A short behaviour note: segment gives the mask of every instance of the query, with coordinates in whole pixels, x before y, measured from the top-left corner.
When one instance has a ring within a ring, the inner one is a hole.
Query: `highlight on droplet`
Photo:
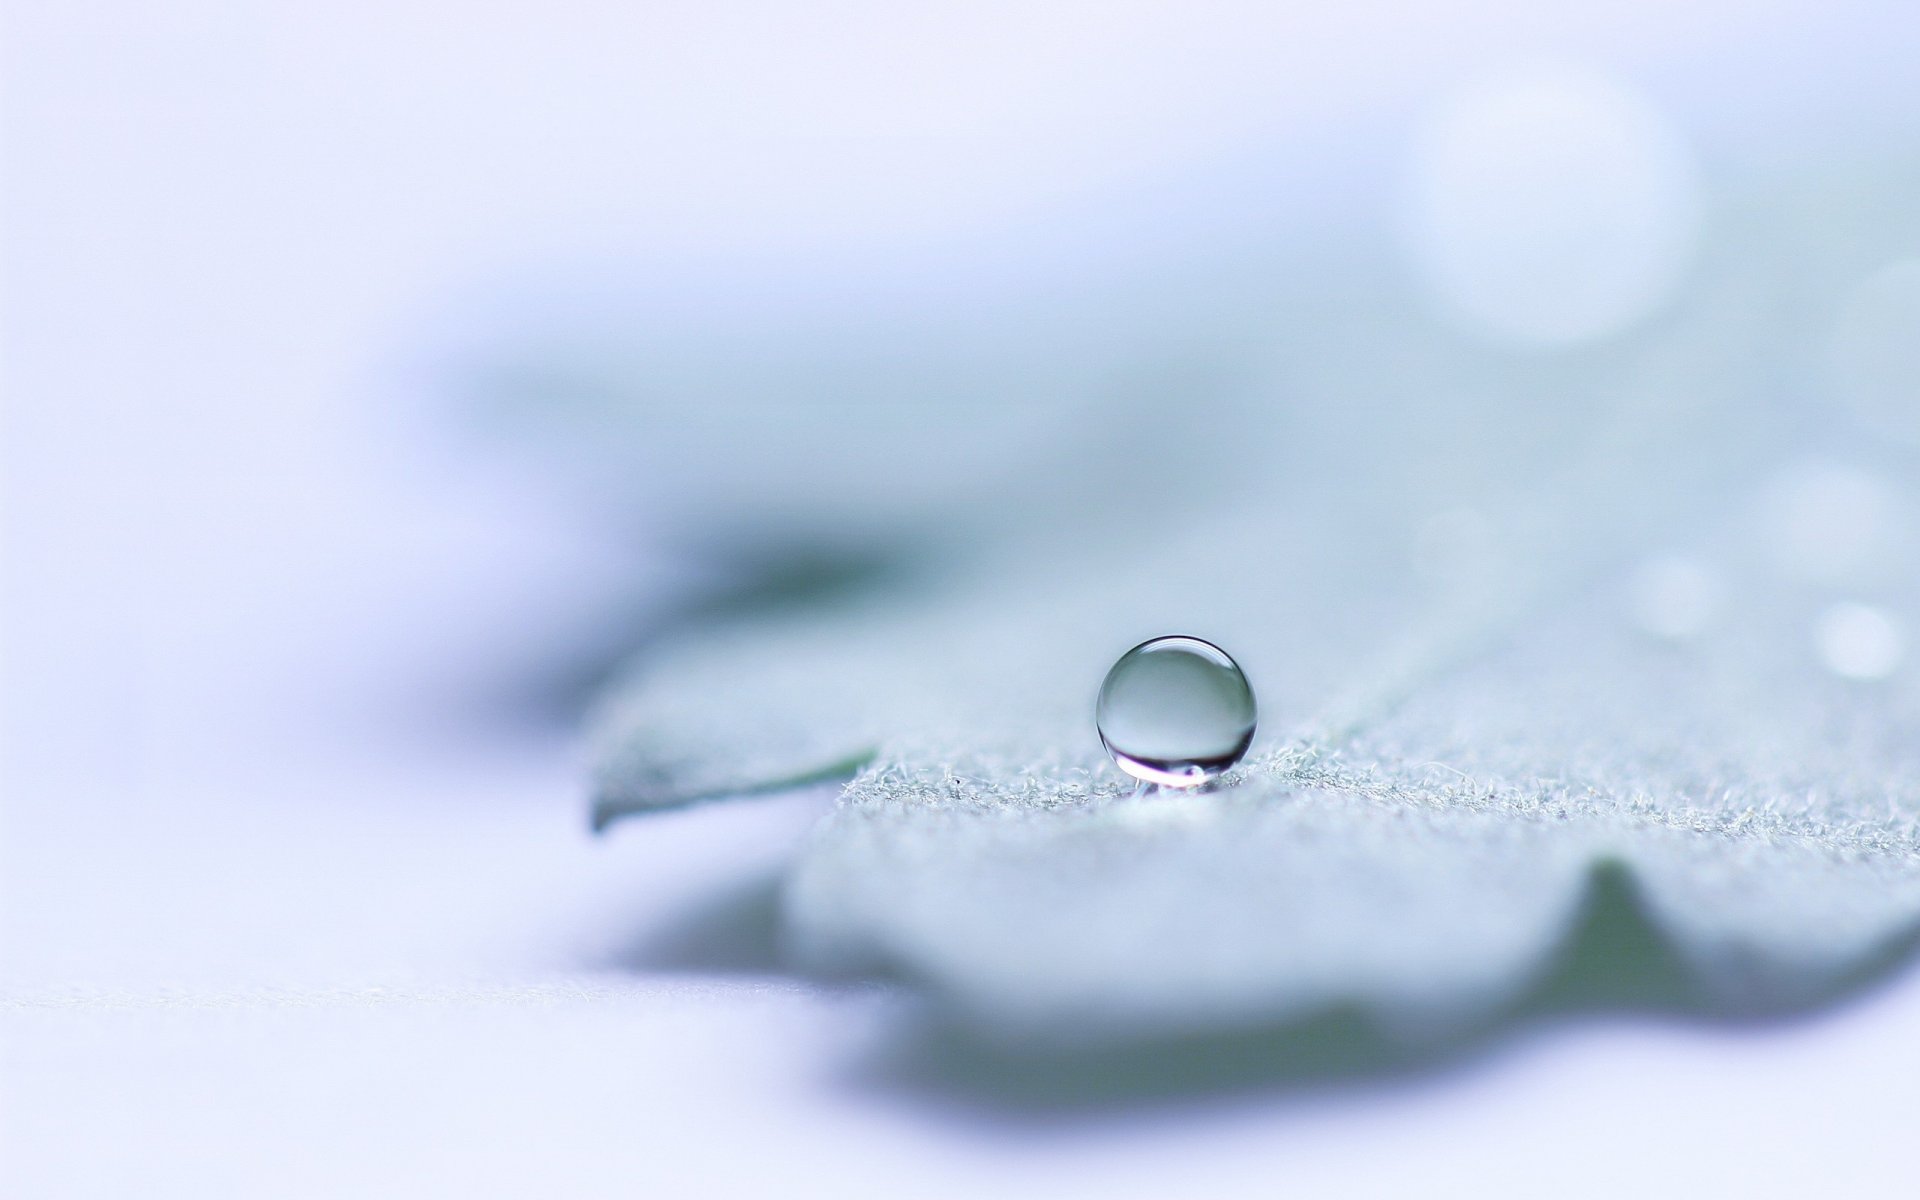
[[[1242,758],[1250,747],[1258,719],[1254,693],[1238,664],[1218,646],[1193,636],[1162,636],[1137,645],[1116,662],[1104,680],[1096,705],[1096,726],[1103,745],[1117,766],[1141,782],[1179,788],[1196,786],[1219,776]]]

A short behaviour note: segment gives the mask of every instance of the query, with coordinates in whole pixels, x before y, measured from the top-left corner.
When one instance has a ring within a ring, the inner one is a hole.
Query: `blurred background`
[[[913,1178],[935,1191],[1271,1184],[1366,1193],[1411,1170],[1441,1193],[1497,1178],[1519,1188],[1649,1185],[1872,1191],[1898,1181],[1891,1121],[1917,1094],[1886,1067],[1920,1048],[1920,997],[1909,982],[1821,1023],[1763,1034],[1596,1027],[1431,1081],[1336,1096],[1241,1097],[1048,1130],[863,1091],[844,1069],[892,1002],[884,991],[826,992],[766,976],[749,932],[700,923],[714,894],[763,886],[830,792],[678,817],[589,843],[574,723],[622,657],[708,613],[1114,544],[1328,494],[1356,495],[1412,566],[1459,564],[1535,477],[1603,463],[1591,495],[1649,521],[1751,495],[1756,536],[1821,600],[1809,651],[1854,679],[1908,670],[1910,572],[1920,428],[1920,18],[1898,4],[961,5],[771,4],[129,4],[77,2],[5,14],[0,483],[4,483],[4,810],[0,810],[6,1131],[29,1194],[118,1194],[163,1178],[195,1191],[608,1190],[694,1180],[794,1193]],[[1632,604],[1651,632],[1684,635],[1722,582],[1685,554],[1649,560]],[[1808,1146],[1802,1175],[1752,1153],[1784,1139]]]

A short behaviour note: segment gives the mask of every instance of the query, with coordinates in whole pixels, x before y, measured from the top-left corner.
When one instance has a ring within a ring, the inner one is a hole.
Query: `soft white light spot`
[[[1688,640],[1703,632],[1721,609],[1725,591],[1718,573],[1701,562],[1681,556],[1669,556],[1647,562],[1635,571],[1629,583],[1629,607],[1635,624],[1648,633],[1671,640]]]
[[[1866,471],[1835,462],[1806,462],[1782,472],[1775,480],[1764,508],[1765,536],[1776,562],[1787,574],[1809,582],[1831,584],[1854,582],[1868,576],[1891,557],[1896,523],[1894,494],[1882,479]]]
[[[1503,78],[1460,95],[1436,114],[1418,141],[1404,215],[1412,255],[1448,314],[1472,332],[1501,342],[1564,344],[1606,337],[1645,317],[1671,295],[1692,256],[1700,209],[1698,174],[1691,155],[1671,125],[1644,100],[1604,79],[1566,70]]]
[[[1857,603],[1840,603],[1827,608],[1817,619],[1814,630],[1816,647],[1824,664],[1836,674],[1849,679],[1868,680],[1884,678],[1898,667],[1906,652],[1906,637],[1899,623],[1881,609]]]
[[[1844,300],[1835,320],[1830,349],[1836,389],[1863,424],[1875,432],[1920,441],[1920,259],[1909,259],[1894,263],[1870,276]]]

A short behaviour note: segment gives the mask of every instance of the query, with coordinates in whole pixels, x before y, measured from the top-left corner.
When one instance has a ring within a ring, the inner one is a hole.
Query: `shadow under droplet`
[[[1626,867],[1604,862],[1593,869],[1580,909],[1558,951],[1519,1000],[1495,1017],[1454,1036],[1411,1041],[1388,1034],[1357,1006],[1334,1007],[1287,1024],[1154,1040],[1068,1047],[997,1041],[951,1019],[923,1014],[853,1070],[852,1085],[983,1117],[1031,1123],[1080,1120],[1246,1095],[1283,1096],[1401,1083],[1466,1068],[1524,1032],[1584,1017],[1620,1015],[1750,1026],[1811,1013],[1894,971],[1920,941],[1920,933],[1894,939],[1865,967],[1817,989],[1745,997],[1708,994],[1652,917]]]

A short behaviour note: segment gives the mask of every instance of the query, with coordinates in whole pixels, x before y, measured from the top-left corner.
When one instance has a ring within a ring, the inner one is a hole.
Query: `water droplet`
[[[1894,618],[1878,608],[1858,603],[1839,603],[1831,606],[1821,613],[1814,627],[1815,644],[1822,660],[1834,674],[1854,680],[1875,680],[1891,675],[1904,656],[1907,643],[1902,628]]]
[[[1164,636],[1142,643],[1123,655],[1109,672],[1099,692],[1095,719],[1104,746],[1120,769],[1145,782],[1173,787],[1193,787],[1220,775],[1244,756],[1254,736],[1257,714],[1255,698],[1246,677],[1234,660],[1216,645],[1190,636]]]

